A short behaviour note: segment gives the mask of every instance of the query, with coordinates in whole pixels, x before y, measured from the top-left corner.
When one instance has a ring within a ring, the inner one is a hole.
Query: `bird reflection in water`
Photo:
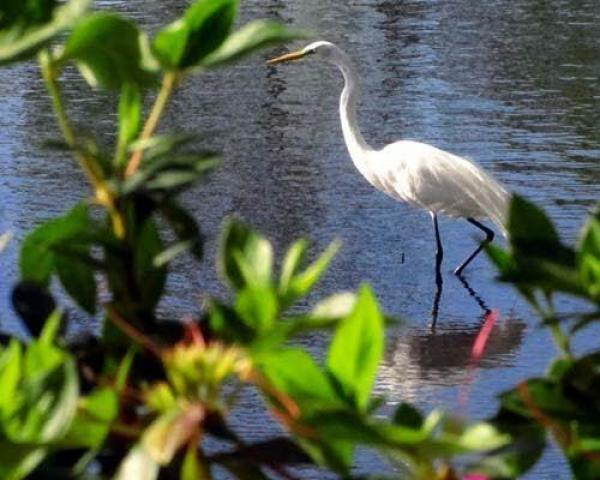
[[[439,312],[439,308],[443,287],[443,281],[439,269],[436,269],[436,290],[434,297],[431,314],[431,320],[430,325],[432,332],[435,332]],[[468,293],[470,297],[472,297],[478,305],[482,311],[484,316],[491,312],[491,310],[483,298],[478,293],[468,282],[464,276],[457,273],[456,277]]]
[[[380,373],[380,386],[399,399],[408,400],[417,399],[428,386],[449,386],[462,385],[466,380],[465,375],[474,367],[487,369],[509,366],[522,342],[526,331],[526,323],[520,319],[510,315],[494,323],[491,333],[485,340],[484,352],[474,366],[473,355],[475,345],[481,342],[482,332],[491,313],[490,307],[464,277],[457,276],[461,284],[481,309],[482,313],[473,323],[465,323],[464,318],[458,319],[446,318],[437,323],[443,284],[439,282],[435,293],[432,311],[432,321],[426,328],[410,327],[401,330],[392,345]]]

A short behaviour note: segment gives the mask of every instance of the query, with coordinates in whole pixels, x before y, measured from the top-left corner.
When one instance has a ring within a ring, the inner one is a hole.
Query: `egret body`
[[[374,187],[395,199],[428,211],[432,217],[437,245],[436,266],[438,285],[441,281],[440,267],[444,255],[436,216],[442,214],[456,218],[464,218],[486,233],[486,239],[453,272],[459,276],[464,269],[494,237],[494,232],[477,221],[489,217],[505,234],[505,223],[509,194],[501,185],[482,169],[469,160],[420,142],[403,140],[390,144],[379,150],[371,148],[361,134],[358,123],[356,109],[360,94],[359,76],[352,61],[344,51],[331,42],[319,41],[310,44],[300,51],[280,56],[268,62],[272,64],[308,58],[321,60],[336,65],[343,75],[345,83],[340,99],[340,118],[345,142],[352,160],[357,169]]]

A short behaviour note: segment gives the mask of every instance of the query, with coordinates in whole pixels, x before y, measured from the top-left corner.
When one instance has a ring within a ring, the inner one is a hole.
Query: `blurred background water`
[[[549,336],[512,288],[494,281],[495,272],[483,255],[468,268],[469,290],[449,273],[475,245],[477,232],[465,221],[441,220],[445,250],[445,280],[436,327],[432,328],[431,313],[434,296],[434,241],[429,215],[397,203],[370,187],[351,164],[340,131],[337,107],[342,80],[335,68],[308,62],[274,68],[264,65],[265,58],[285,51],[276,47],[230,68],[188,79],[170,107],[163,129],[203,133],[203,144],[223,152],[224,163],[206,184],[185,197],[200,221],[208,240],[206,260],[199,266],[187,258],[178,260],[169,284],[169,295],[161,306],[162,315],[177,318],[196,310],[203,295],[227,295],[214,270],[215,243],[223,216],[231,213],[246,219],[275,241],[279,254],[294,239],[307,235],[318,253],[334,238],[341,238],[345,245],[312,300],[338,290],[355,290],[362,280],[372,284],[386,312],[403,319],[406,325],[388,331],[388,349],[376,390],[387,398],[387,408],[407,399],[426,409],[441,407],[482,419],[496,409],[495,395],[526,377],[542,374],[555,351]],[[266,17],[314,30],[320,37],[337,43],[355,59],[364,82],[360,121],[365,136],[375,147],[403,138],[420,140],[477,160],[511,190],[525,195],[547,210],[566,241],[575,241],[584,219],[599,198],[600,114],[600,15],[596,0],[490,0],[483,2],[468,0],[302,0],[255,0],[242,3],[240,22]],[[64,211],[88,193],[83,178],[66,155],[40,148],[44,140],[58,136],[49,102],[35,66],[31,63],[0,70],[0,232],[11,230],[16,238],[0,261],[0,311],[3,330],[20,331],[9,304],[10,287],[18,277],[16,265],[19,240],[37,223]],[[72,70],[65,72],[65,94],[79,128],[93,131],[109,146],[115,102],[103,93],[91,93]],[[108,0],[96,2],[99,7],[116,9],[139,21],[150,32],[179,14],[187,3],[180,0]],[[482,322],[482,303],[502,314],[483,359],[475,371],[468,368],[469,354]],[[267,436],[273,432],[259,413],[259,401],[251,395],[243,398],[243,406],[256,413],[237,425],[250,437]],[[568,478],[566,466],[552,449],[529,478]],[[576,341],[580,350],[598,345],[597,331]],[[305,340],[317,353],[327,347],[326,335]],[[358,469],[368,471],[375,469],[371,455],[361,454]],[[468,406],[459,407],[460,385],[468,384]],[[96,320],[76,317],[78,328],[93,329]],[[562,298],[557,306],[565,312],[577,308],[575,302]]]

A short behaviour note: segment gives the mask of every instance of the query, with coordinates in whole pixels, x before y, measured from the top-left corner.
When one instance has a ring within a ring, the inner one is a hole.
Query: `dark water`
[[[407,326],[388,332],[388,351],[376,389],[388,399],[388,407],[408,399],[428,409],[442,407],[481,418],[495,411],[495,395],[527,376],[542,374],[555,351],[547,332],[539,328],[535,317],[510,287],[494,282],[494,271],[483,256],[467,271],[471,292],[448,272],[474,247],[476,231],[464,221],[441,220],[446,275],[436,328],[431,329],[431,311],[435,288],[433,272],[434,241],[429,216],[377,193],[355,171],[345,149],[336,112],[342,78],[328,66],[307,63],[276,68],[264,65],[266,56],[284,51],[280,48],[251,58],[233,68],[189,79],[169,110],[168,128],[206,133],[206,144],[224,152],[225,162],[209,183],[187,196],[209,239],[209,257],[199,268],[182,259],[169,283],[170,296],[162,307],[166,314],[178,316],[194,310],[203,293],[226,295],[214,272],[214,242],[222,217],[230,212],[247,219],[273,239],[279,252],[296,237],[309,236],[319,252],[335,237],[344,240],[344,247],[314,298],[339,290],[355,290],[362,280],[372,283],[385,310],[406,320]],[[377,147],[400,138],[418,139],[477,160],[509,188],[533,199],[553,216],[564,239],[574,241],[585,217],[599,197],[600,115],[600,11],[595,0],[383,1],[255,0],[242,5],[242,20],[269,17],[312,29],[346,49],[356,61],[364,81],[360,120],[366,138]],[[56,134],[49,103],[34,66],[27,64],[0,72],[0,231],[11,230],[17,239],[1,258],[0,303],[4,328],[17,329],[6,298],[14,278],[18,240],[37,222],[63,211],[86,194],[85,183],[68,158],[39,148],[39,142]],[[67,72],[67,97],[81,127],[94,131],[108,143],[114,102],[101,94],[92,96],[73,72]],[[185,1],[98,1],[138,19],[149,29],[176,15]],[[482,323],[481,301],[502,313],[483,361],[473,372],[467,368],[469,353]],[[565,465],[551,451],[530,478],[568,478]],[[268,435],[264,419],[257,413],[240,426],[248,436]],[[468,407],[459,408],[460,385],[470,382]],[[597,345],[597,334],[578,340],[582,350]],[[308,342],[316,351],[325,347],[327,339],[314,337]],[[567,312],[576,306],[565,298],[558,305]],[[361,468],[372,469],[371,458],[362,457]],[[243,403],[256,411],[256,399],[249,397]],[[85,329],[94,322],[80,320]]]

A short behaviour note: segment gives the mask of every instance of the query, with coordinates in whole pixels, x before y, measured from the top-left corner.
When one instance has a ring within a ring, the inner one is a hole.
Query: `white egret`
[[[356,106],[360,95],[359,78],[356,68],[347,54],[333,43],[318,40],[299,51],[282,55],[267,62],[273,64],[307,58],[322,60],[337,66],[342,73],[345,83],[340,100],[340,115],[343,134],[351,159],[358,170],[374,187],[395,199],[423,209],[429,212],[432,218],[437,246],[436,263],[438,286],[441,282],[440,269],[443,253],[437,218],[438,214],[444,214],[450,217],[464,218],[484,232],[487,238],[453,271],[459,276],[465,268],[494,237],[494,232],[477,220],[490,218],[506,236],[505,223],[509,194],[501,185],[482,169],[470,161],[430,145],[414,141],[402,140],[388,145],[378,151],[369,146],[361,134],[357,121]]]

